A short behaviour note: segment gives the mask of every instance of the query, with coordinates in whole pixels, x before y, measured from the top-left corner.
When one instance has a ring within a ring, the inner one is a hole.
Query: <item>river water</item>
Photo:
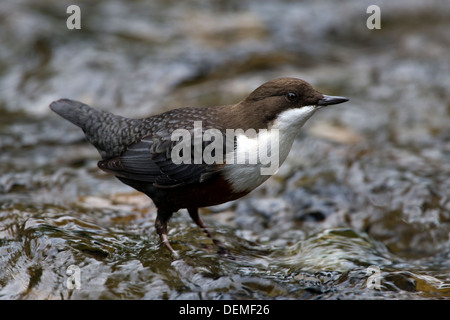
[[[0,10],[0,299],[446,299],[450,297],[450,37],[450,7],[446,0],[414,1],[254,1],[111,1],[81,2],[81,30],[66,28],[69,1],[2,0]],[[48,105],[57,98],[72,98],[127,117],[143,117],[177,107],[236,103],[263,82],[283,76],[303,78],[323,93],[350,97],[350,102],[320,111],[308,122],[279,172],[251,194],[235,202],[200,210],[204,221],[231,252],[234,260],[218,255],[211,242],[182,209],[169,223],[169,236],[180,257],[174,258],[160,243],[153,226],[156,214],[153,202],[97,169],[98,152],[85,141],[81,131],[49,110]],[[381,29],[367,29],[368,7],[376,3],[381,11]]]

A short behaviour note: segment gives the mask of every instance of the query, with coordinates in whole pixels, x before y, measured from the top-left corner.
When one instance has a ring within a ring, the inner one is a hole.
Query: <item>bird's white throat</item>
[[[231,162],[227,161],[223,171],[225,179],[231,184],[234,191],[239,192],[249,191],[254,189],[265,181],[272,175],[276,173],[288,155],[296,136],[304,124],[314,113],[316,109],[315,106],[305,106],[305,107],[286,110],[279,114],[275,120],[269,126],[267,130],[259,130],[258,134],[250,136],[245,134],[240,134],[236,136],[236,147],[234,155],[235,161]],[[243,163],[236,157],[248,157],[248,163]],[[261,155],[266,155],[266,158],[262,158]]]

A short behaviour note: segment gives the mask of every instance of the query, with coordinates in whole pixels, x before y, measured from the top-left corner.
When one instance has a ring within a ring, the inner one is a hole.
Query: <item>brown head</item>
[[[245,130],[249,128],[260,129],[268,128],[279,115],[291,109],[297,109],[306,108],[304,113],[307,120],[315,111],[325,106],[329,105],[342,103],[348,101],[346,97],[328,96],[323,94],[314,89],[310,84],[303,80],[294,78],[280,78],[265,83],[256,89],[245,99],[231,108],[232,111],[239,120],[239,127]],[[234,128],[233,124],[229,124]]]

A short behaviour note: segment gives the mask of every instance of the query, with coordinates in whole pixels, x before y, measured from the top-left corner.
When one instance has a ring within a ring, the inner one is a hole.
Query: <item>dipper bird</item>
[[[279,78],[261,85],[243,100],[233,105],[206,107],[188,107],[176,109],[142,119],[130,119],[99,110],[77,101],[62,99],[51,103],[50,109],[82,129],[88,141],[96,147],[103,159],[97,163],[99,168],[114,175],[122,182],[149,196],[157,207],[155,227],[161,241],[172,253],[176,254],[170,244],[167,233],[167,224],[173,213],[183,208],[187,209],[192,220],[201,227],[219,248],[219,252],[225,252],[219,241],[212,238],[199,216],[197,208],[216,205],[240,198],[253,190],[269,178],[276,170],[269,170],[273,163],[263,162],[264,148],[274,161],[276,169],[286,158],[297,134],[306,121],[318,110],[326,106],[349,101],[344,97],[323,95],[303,80],[294,78]],[[236,161],[243,150],[252,161],[242,162]],[[204,157],[207,150],[212,161]],[[182,139],[176,139],[183,136],[179,132],[186,134]],[[234,132],[230,139],[229,132]],[[208,139],[204,136],[209,132]]]

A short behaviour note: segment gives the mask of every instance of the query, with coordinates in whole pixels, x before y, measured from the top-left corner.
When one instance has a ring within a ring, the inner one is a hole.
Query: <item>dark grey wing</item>
[[[144,137],[143,139],[131,145],[118,157],[112,159],[100,161],[98,165],[103,170],[111,173],[117,176],[134,180],[152,183],[155,187],[168,188],[191,184],[205,181],[211,178],[219,169],[219,165],[196,164],[192,163],[183,163],[177,164],[172,161],[171,153],[177,141],[161,140],[155,141],[148,137]]]

